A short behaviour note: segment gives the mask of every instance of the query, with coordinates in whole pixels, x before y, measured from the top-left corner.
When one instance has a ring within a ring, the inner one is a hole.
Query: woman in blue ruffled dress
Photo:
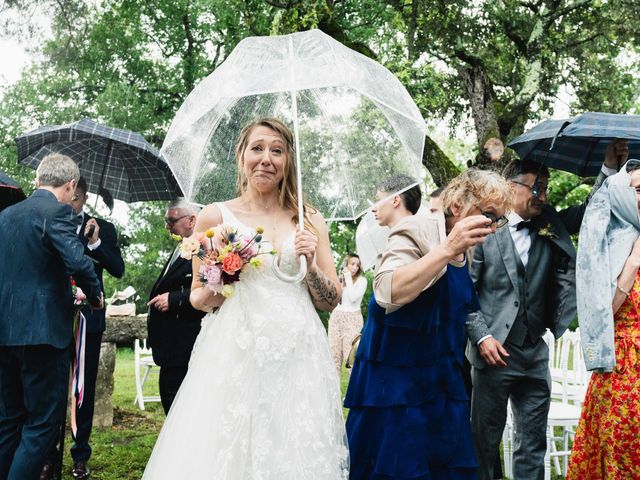
[[[468,272],[466,251],[505,224],[504,215],[508,207],[509,189],[504,179],[494,172],[469,169],[454,179],[443,193],[444,221],[442,216],[414,215],[419,208],[421,194],[418,186],[402,191],[416,181],[402,176],[387,179],[378,190],[378,202],[373,210],[379,223],[390,228],[388,243],[376,267],[373,295],[344,404],[350,409],[347,424],[351,464],[350,480],[399,480],[476,479],[477,462],[471,434],[469,403],[462,376],[465,341],[464,325],[468,315],[478,314],[478,304]]]

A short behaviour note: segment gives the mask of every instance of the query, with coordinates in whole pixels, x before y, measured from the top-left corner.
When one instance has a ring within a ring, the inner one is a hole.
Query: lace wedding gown
[[[347,479],[349,462],[341,403],[340,386],[331,357],[325,331],[313,306],[305,283],[291,284],[279,280],[270,269],[274,256],[264,255],[265,266],[260,270],[249,269],[242,273],[233,295],[215,312],[205,316],[191,356],[188,373],[175,399],[146,468],[143,479],[150,480],[200,479],[231,480],[330,480]],[[295,271],[297,267],[292,234],[282,247],[280,266],[285,271]],[[247,230],[224,205],[219,204],[224,223],[235,225],[241,232]],[[261,249],[268,250],[272,246],[267,242]]]

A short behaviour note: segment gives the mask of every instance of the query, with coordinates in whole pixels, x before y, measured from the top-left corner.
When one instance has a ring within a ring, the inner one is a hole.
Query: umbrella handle
[[[306,275],[307,271],[307,263],[305,255],[300,255],[300,269],[298,273],[293,275],[286,274],[279,268],[278,263],[276,258],[273,262],[272,267],[273,271],[277,278],[285,282],[290,283],[298,283],[302,281]]]

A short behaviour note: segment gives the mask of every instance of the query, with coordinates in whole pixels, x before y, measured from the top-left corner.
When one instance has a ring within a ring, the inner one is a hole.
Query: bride
[[[178,393],[157,441],[143,477],[148,480],[187,478],[226,480],[334,480],[347,478],[349,461],[342,413],[340,389],[324,329],[313,307],[329,311],[339,303],[341,292],[330,249],[327,226],[321,215],[310,207],[305,207],[305,231],[297,229],[297,194],[292,132],[278,119],[264,118],[246,126],[241,133],[236,148],[239,196],[231,201],[209,205],[199,215],[195,230],[202,232],[221,223],[232,225],[241,232],[264,228],[263,250],[274,249],[278,255],[263,255],[264,267],[260,270],[246,269],[230,298],[215,294],[198,281],[200,261],[194,256],[191,302],[195,308],[210,312],[204,319],[191,356],[188,373]],[[277,278],[271,268],[271,262],[278,261],[282,270],[290,273],[297,271],[300,254],[307,258],[308,272],[302,283],[286,283]]]

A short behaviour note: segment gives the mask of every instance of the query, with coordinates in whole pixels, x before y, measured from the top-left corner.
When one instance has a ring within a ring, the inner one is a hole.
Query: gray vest
[[[532,233],[532,241],[529,253],[529,259],[526,270],[512,240],[510,243],[516,261],[518,277],[519,307],[517,315],[507,337],[506,341],[517,346],[522,346],[527,338],[534,344],[544,333],[545,329],[542,319],[529,319],[527,315],[527,303],[530,293],[528,287],[530,275],[530,269],[536,269],[536,258],[540,248],[544,248],[544,242],[537,241],[537,234]]]

